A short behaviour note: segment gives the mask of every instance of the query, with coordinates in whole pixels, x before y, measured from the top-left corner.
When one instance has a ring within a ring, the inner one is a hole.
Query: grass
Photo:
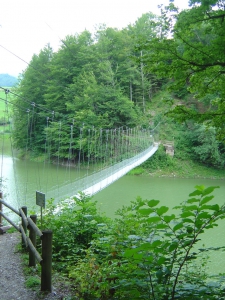
[[[25,282],[26,287],[32,289],[32,290],[36,290],[37,288],[40,289],[41,281],[39,277],[33,276],[31,276],[27,278]]]
[[[23,271],[25,278],[25,285],[27,288],[32,290],[36,292],[36,295],[40,300],[44,300],[49,293],[50,292],[43,292],[39,289],[41,289],[41,268],[40,264],[37,263],[35,267],[29,267],[29,255],[27,250],[23,248],[22,247],[21,243],[19,243],[16,248],[17,251],[21,253]],[[59,295],[64,295],[59,299],[72,300],[77,300],[77,299],[74,295],[73,297],[74,292],[69,279],[64,277],[61,273],[56,272],[53,267],[52,276],[52,284],[53,282],[55,292]]]
[[[170,167],[162,167],[158,169],[151,172],[151,170],[146,170],[151,176],[160,177],[165,176],[169,177],[188,178],[195,178],[216,179],[225,179],[225,173],[224,169],[217,169],[211,168],[190,160],[182,160],[175,158],[173,158],[173,166],[172,171]]]
[[[141,167],[137,167],[128,172],[128,175],[140,175],[144,173],[145,173],[145,169]]]

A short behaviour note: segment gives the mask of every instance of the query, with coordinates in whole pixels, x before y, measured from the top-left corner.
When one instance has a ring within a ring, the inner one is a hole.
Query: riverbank
[[[154,155],[140,166],[132,170],[129,174],[132,175],[149,175],[152,177],[171,177],[191,179],[218,179],[225,180],[225,169],[214,168],[209,166],[204,165],[198,162],[193,160],[190,158],[186,159],[182,159],[178,158],[180,155],[172,157],[166,154],[165,150],[162,146]]]
[[[148,174],[153,177],[169,177],[186,178],[211,179],[219,179],[224,180],[225,178],[225,170],[223,169],[216,169],[207,167],[197,163],[190,160],[185,161],[174,158],[172,168],[171,166],[159,167],[158,169],[154,170],[147,169],[144,171]]]

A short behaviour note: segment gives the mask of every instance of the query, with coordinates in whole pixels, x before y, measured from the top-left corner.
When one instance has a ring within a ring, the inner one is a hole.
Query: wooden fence
[[[52,291],[52,231],[46,230],[41,231],[36,225],[37,217],[36,215],[32,215],[29,217],[27,217],[27,208],[28,207],[24,206],[17,210],[12,207],[4,201],[2,199],[2,194],[0,191],[0,227],[2,224],[2,217],[9,223],[18,231],[21,233],[22,246],[28,249],[29,253],[29,266],[35,266],[37,261],[41,266],[41,291]],[[18,226],[9,218],[3,213],[3,205],[7,207],[21,218],[21,224]],[[40,255],[36,248],[36,236],[39,236],[41,240],[41,250],[42,254]],[[29,236],[27,236],[27,228],[29,231]]]

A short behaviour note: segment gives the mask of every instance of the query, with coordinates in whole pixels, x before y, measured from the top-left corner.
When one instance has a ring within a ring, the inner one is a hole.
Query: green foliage
[[[53,157],[57,154],[57,143],[59,122],[62,126],[62,145],[63,149],[60,153],[60,158],[68,158],[70,139],[70,128],[72,124],[78,131],[82,126],[108,129],[125,126],[132,127],[149,123],[149,121],[142,118],[146,105],[151,99],[158,86],[153,74],[144,73],[143,65],[132,58],[143,56],[143,51],[136,51],[136,44],[140,33],[149,39],[155,37],[161,29],[157,17],[149,13],[140,18],[134,25],[120,31],[112,28],[99,27],[95,35],[87,31],[72,36],[68,36],[64,39],[60,48],[55,54],[48,45],[38,55],[34,55],[30,64],[19,80],[18,85],[15,90],[13,118],[14,126],[14,144],[18,148],[30,151],[35,157],[46,151],[46,137],[52,134],[52,141],[56,144],[49,154]],[[77,134],[74,132],[74,154],[76,155]]]
[[[216,139],[216,133],[214,128],[208,128],[203,125],[197,125],[190,121],[186,126],[181,126],[180,129],[179,134],[176,135],[176,147],[175,156],[179,158],[186,159],[188,158],[201,163],[209,167],[215,167],[213,168],[223,169],[225,164],[225,153],[224,144]]]
[[[53,215],[54,206],[49,206],[49,215],[45,215],[45,223],[53,227],[55,236],[54,247],[54,265],[59,261],[63,262],[64,271],[68,270],[71,279],[76,287],[77,294],[83,299],[192,299],[222,299],[225,295],[223,284],[223,278],[217,274],[213,276],[206,274],[207,258],[206,254],[209,250],[218,251],[222,249],[217,247],[206,249],[200,247],[199,242],[204,231],[211,229],[216,226],[218,221],[225,218],[225,206],[216,204],[212,193],[217,187],[196,186],[194,191],[190,195],[186,202],[174,208],[173,213],[169,212],[169,208],[165,206],[160,206],[160,200],[145,200],[138,198],[128,206],[118,210],[117,217],[114,221],[110,221],[96,215],[96,207],[85,197],[68,207],[68,205],[63,206],[61,212]],[[70,215],[69,210],[74,211]],[[63,217],[64,213],[67,217]]]
[[[30,276],[32,277],[28,277],[25,282],[25,284],[27,288],[35,289],[40,287],[41,282],[40,278],[39,278],[35,276]]]
[[[174,163],[173,164],[173,159],[171,156],[167,155],[165,149],[163,145],[160,145],[157,152],[150,158],[145,162],[142,164],[143,168],[145,168],[151,172],[162,168],[171,169],[171,171],[173,171]]]
[[[137,167],[128,172],[128,175],[140,175],[144,173],[145,171],[145,169],[141,167]]]
[[[55,268],[56,268],[66,273],[66,269],[69,265],[73,265],[79,258],[85,256],[85,250],[89,248],[94,235],[97,231],[100,224],[106,221],[106,218],[97,213],[96,203],[89,198],[81,194],[80,193],[79,197],[71,199],[67,202],[63,202],[59,207],[53,204],[53,199],[49,202],[43,218],[43,228],[49,228],[54,232],[53,239],[53,257]]]
[[[39,55],[33,55],[30,64],[24,73],[20,76],[18,86],[12,90],[19,96],[13,98],[13,121],[15,125],[13,132],[13,139],[15,147],[19,149],[23,149],[32,150],[34,153],[42,150],[44,145],[42,136],[43,134],[43,130],[46,125],[46,119],[47,115],[41,109],[45,103],[44,96],[46,92],[49,72],[49,66],[53,54],[52,49],[49,45],[40,51]]]
[[[224,113],[225,109],[224,102],[224,68],[225,64],[224,59],[224,45],[225,41],[224,37],[224,5],[223,1],[190,1],[190,9],[179,12],[175,9],[173,5],[169,5],[162,13],[162,17],[167,26],[168,34],[164,37],[160,36],[150,41],[142,40],[140,47],[145,49],[145,55],[142,60],[146,65],[147,70],[161,78],[166,78],[169,82],[169,89],[179,95],[181,91],[185,95],[185,91],[190,92],[193,98],[200,101],[205,101],[205,99],[210,99],[210,103],[204,108],[204,111],[200,111],[195,107],[190,107],[187,102],[182,106],[176,106],[172,115],[176,120],[184,121],[192,118],[195,122],[204,123],[216,129],[217,134],[221,140],[224,140],[225,131],[224,130]],[[194,4],[199,2],[199,6]]]

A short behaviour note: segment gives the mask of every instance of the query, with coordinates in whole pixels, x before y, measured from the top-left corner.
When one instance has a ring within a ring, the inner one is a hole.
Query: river
[[[110,217],[114,217],[116,210],[124,205],[129,205],[130,201],[139,196],[145,199],[155,199],[160,200],[162,205],[168,206],[172,209],[175,206],[188,199],[188,195],[193,191],[196,185],[213,186],[221,186],[213,192],[215,197],[214,201],[220,204],[225,202],[225,180],[195,179],[165,178],[166,177],[154,178],[150,176],[143,176],[125,175],[125,176],[95,195],[93,199],[97,201],[99,210]],[[36,190],[44,192],[51,190],[57,191],[58,186],[62,186],[66,184],[65,197],[70,183],[72,187],[74,179],[85,174],[87,170],[77,170],[73,168],[41,163],[26,161],[18,159],[13,159],[9,156],[4,156],[1,165],[3,181],[2,188],[5,200],[14,207],[18,208],[24,205],[28,206],[28,210],[37,211],[41,210],[36,204],[35,194],[36,196]],[[225,237],[224,233],[225,219],[219,223],[221,225],[212,230],[208,230],[203,239],[199,244],[200,248],[203,244],[214,247],[225,245]],[[214,270],[224,273],[224,268],[225,252],[221,252],[219,256],[215,255],[209,258],[214,262],[209,262],[209,269],[213,274]]]

